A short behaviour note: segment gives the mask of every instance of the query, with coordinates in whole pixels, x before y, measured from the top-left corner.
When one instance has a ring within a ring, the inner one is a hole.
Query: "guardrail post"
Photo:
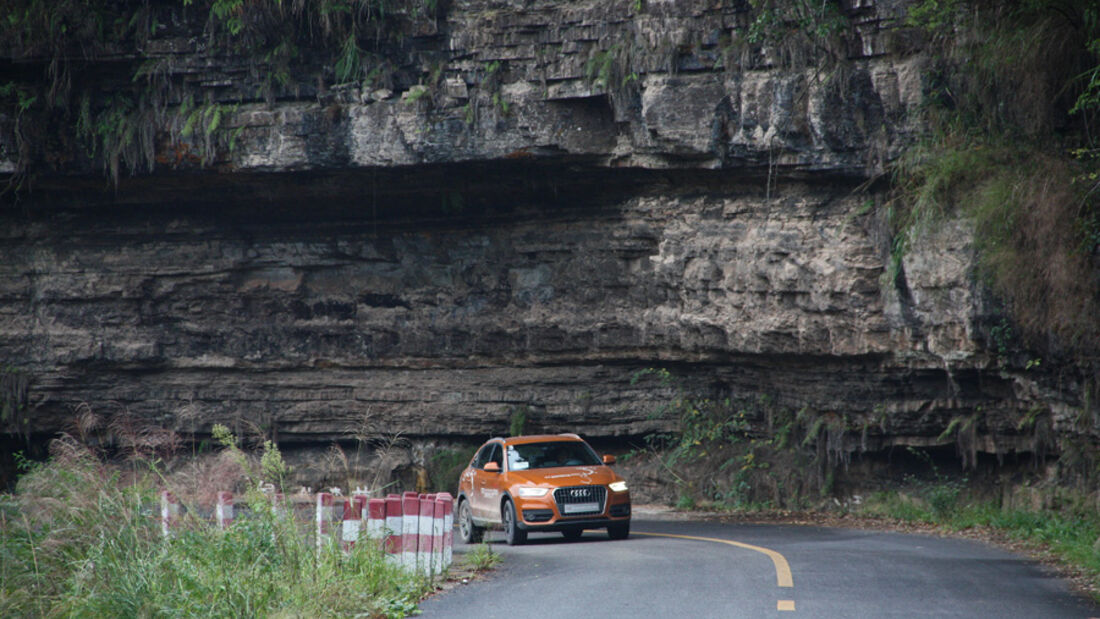
[[[418,539],[419,501],[416,494],[406,492],[402,498],[402,564],[406,569],[415,571],[417,563]]]
[[[402,498],[397,495],[388,495],[385,500],[385,516],[384,545],[388,560],[401,565],[403,558],[403,517]]]
[[[419,504],[418,542],[417,557],[417,566],[420,572],[430,576],[432,572],[431,554],[432,550],[432,533],[434,510],[434,495],[419,495]]]
[[[442,574],[443,570],[444,514],[446,501],[438,494],[433,501],[432,535],[431,564],[431,572],[434,574]]]
[[[225,491],[219,491],[217,494],[217,502],[215,510],[215,515],[218,527],[223,530],[228,528],[233,524],[235,516],[233,493]]]
[[[327,537],[330,533],[330,527],[334,512],[333,499],[333,495],[329,493],[318,493],[316,496],[316,508],[315,512],[316,530],[316,545],[319,553],[324,545]]]
[[[350,551],[358,540],[360,535],[362,519],[362,510],[365,497],[359,496],[353,496],[346,499],[344,503],[343,516],[341,532],[341,543],[342,549],[346,552]]]
[[[170,536],[170,531],[178,522],[180,514],[180,505],[178,500],[172,492],[162,491],[161,496],[161,515],[162,533],[164,537]]]
[[[453,497],[448,493],[442,493],[438,496],[444,503],[443,507],[444,511],[443,524],[443,536],[442,543],[443,547],[442,556],[442,569],[447,570],[451,566],[453,559],[453,532],[454,522],[453,518],[454,504]]]

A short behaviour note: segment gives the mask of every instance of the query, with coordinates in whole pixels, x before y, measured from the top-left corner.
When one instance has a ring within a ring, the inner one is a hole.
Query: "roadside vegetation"
[[[992,457],[979,467],[972,443],[937,449],[911,447],[897,448],[891,463],[859,469],[858,460],[876,456],[869,448],[869,431],[881,431],[888,418],[878,409],[860,418],[803,409],[791,412],[766,395],[718,400],[694,395],[667,369],[646,369],[635,374],[634,381],[669,394],[667,402],[650,415],[669,422],[670,431],[650,434],[618,461],[636,489],[644,482],[646,496],[678,509],[853,526],[866,522],[879,526],[938,531],[1005,543],[1055,562],[1074,575],[1100,602],[1100,512],[1097,508],[1095,449],[1088,443],[1068,441],[1058,458],[1034,454],[1010,468],[994,472]],[[961,420],[945,430],[942,439],[969,432],[974,427]]]
[[[970,534],[986,540],[1005,543],[1058,565],[1073,575],[1094,600],[1100,602],[1100,515],[1095,506],[1096,497],[1087,494],[1064,492],[1052,503],[1028,506],[1014,505],[1003,500],[976,500],[967,498],[964,485],[956,482],[943,481],[934,483],[917,483],[906,490],[893,490],[874,493],[859,506],[850,509],[853,515],[888,519],[902,523],[929,524],[946,533]]]
[[[67,437],[55,441],[49,462],[26,463],[15,493],[0,495],[0,616],[11,617],[176,617],[355,616],[396,618],[413,614],[420,599],[431,589],[431,583],[391,564],[375,544],[358,544],[347,554],[333,542],[319,548],[287,509],[278,509],[261,487],[278,482],[288,470],[275,445],[268,442],[258,459],[238,449],[234,438],[223,428],[219,433],[227,466],[234,463],[243,466],[248,517],[239,517],[230,528],[221,531],[214,524],[185,513],[169,538],[162,537],[158,492],[168,484],[160,458],[135,455],[122,464],[110,464],[89,447]]]
[[[895,197],[884,209],[893,233],[893,264],[888,283],[904,290],[903,258],[921,239],[922,233],[946,219],[962,218],[973,223],[979,273],[1001,306],[1001,317],[987,326],[990,344],[1006,367],[1022,366],[1046,357],[1077,364],[1096,375],[1100,342],[1100,77],[1100,8],[1088,0],[1030,0],[1022,2],[926,0],[911,7],[907,25],[924,35],[933,60],[924,77],[926,88],[922,122],[927,129],[918,144],[892,165]]]

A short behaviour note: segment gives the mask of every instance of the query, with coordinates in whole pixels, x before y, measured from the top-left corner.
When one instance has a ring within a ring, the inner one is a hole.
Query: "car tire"
[[[608,536],[611,540],[621,540],[629,538],[630,528],[630,522],[625,523],[609,525],[607,530]]]
[[[476,544],[482,541],[484,532],[484,528],[477,526],[473,521],[471,508],[467,500],[461,500],[458,509],[460,536],[463,542],[467,544]]]
[[[502,512],[502,519],[504,526],[507,545],[520,545],[526,542],[527,536],[527,532],[521,529],[518,524],[518,520],[515,507],[510,500],[506,500],[503,505]]]
[[[580,538],[583,533],[583,529],[567,529],[561,531],[562,536],[568,540],[575,540]]]

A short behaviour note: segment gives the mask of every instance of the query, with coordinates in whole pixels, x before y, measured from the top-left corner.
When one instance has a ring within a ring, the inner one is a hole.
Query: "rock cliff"
[[[1032,451],[1036,441],[1018,422],[1038,408],[1067,430],[1083,405],[1084,387],[1073,373],[1030,370],[997,354],[995,308],[974,275],[973,238],[965,220],[938,226],[891,266],[891,239],[881,214],[889,197],[884,167],[916,139],[927,76],[923,42],[903,25],[906,2],[858,0],[840,3],[845,30],[827,40],[752,36],[755,15],[748,3],[711,1],[598,2],[455,0],[429,15],[406,15],[404,37],[384,47],[384,78],[340,84],[304,68],[266,100],[255,95],[260,76],[237,57],[216,55],[181,8],[140,50],[94,64],[96,79],[107,85],[131,82],[135,63],[155,61],[162,79],[176,88],[165,109],[178,111],[184,91],[225,115],[206,146],[179,131],[180,116],[162,115],[150,143],[153,166],[110,183],[78,148],[49,169],[39,166],[28,189],[3,210],[0,231],[0,359],[27,387],[4,396],[21,411],[8,430],[45,435],[70,428],[82,405],[204,435],[213,423],[254,424],[291,446],[341,439],[366,416],[380,432],[422,439],[476,438],[506,432],[511,414],[525,411],[528,430],[571,431],[598,438],[636,437],[669,424],[653,416],[671,392],[636,377],[644,368],[668,368],[694,392],[720,398],[766,394],[790,410],[807,409],[871,429],[858,449],[952,443],[941,435],[953,419],[986,411],[977,446],[991,452]],[[8,116],[0,170],[20,170],[17,122]],[[38,70],[46,59],[30,57],[0,67],[9,72]]]

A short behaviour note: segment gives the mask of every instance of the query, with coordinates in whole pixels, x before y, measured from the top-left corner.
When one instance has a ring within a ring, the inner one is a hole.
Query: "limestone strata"
[[[158,143],[157,168],[103,191],[104,180],[75,163],[41,175],[18,207],[4,210],[0,241],[0,351],[32,381],[25,408],[36,433],[67,429],[82,402],[107,415],[122,411],[180,430],[204,433],[216,422],[259,425],[289,442],[332,440],[367,418],[382,432],[421,437],[478,437],[504,431],[513,410],[529,412],[529,430],[574,431],[597,437],[635,436],[670,423],[652,415],[676,393],[637,376],[646,367],[670,368],[691,392],[721,397],[769,395],[789,410],[808,408],[870,429],[871,446],[938,443],[950,420],[982,407],[991,449],[1030,449],[1017,429],[1021,414],[1039,405],[1065,427],[1080,401],[1080,386],[1017,370],[989,371],[989,310],[973,275],[971,236],[965,222],[951,222],[913,246],[896,273],[889,268],[890,241],[879,215],[887,195],[876,179],[917,133],[924,56],[900,24],[905,2],[844,2],[851,29],[831,54],[744,42],[751,15],[745,2],[650,1],[637,13],[634,2],[453,2],[438,20],[414,20],[385,86],[317,86],[305,74],[273,104],[256,100],[240,59],[211,57],[179,23],[133,57],[162,59],[165,79],[181,81],[197,98],[238,105],[226,124],[240,139],[201,169],[182,141]],[[125,61],[101,68],[102,80],[131,84]],[[10,130],[1,152],[16,153]]]

